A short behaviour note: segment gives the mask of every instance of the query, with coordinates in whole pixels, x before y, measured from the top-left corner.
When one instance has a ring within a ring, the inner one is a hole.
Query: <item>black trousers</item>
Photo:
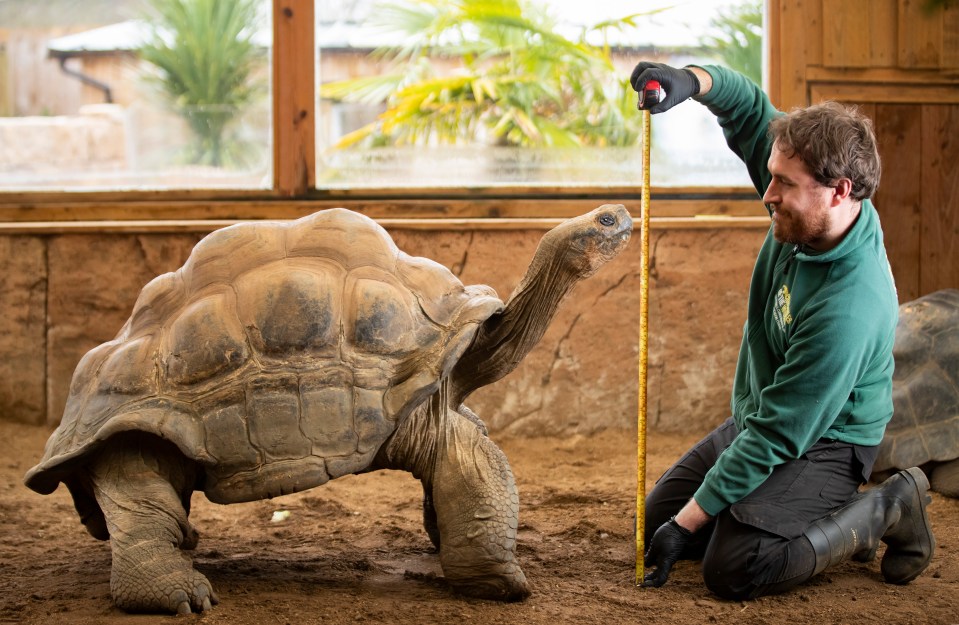
[[[875,457],[876,449],[822,438],[799,458],[776,467],[768,479],[745,498],[722,511],[705,527],[695,534],[684,558],[702,560],[704,582],[711,591],[722,597],[741,600],[785,591],[809,579],[815,569],[815,552],[803,533],[809,524],[847,502],[867,479]],[[739,432],[731,417],[699,442],[662,475],[646,499],[645,544],[649,545],[653,533],[683,507],[702,483],[706,473]]]

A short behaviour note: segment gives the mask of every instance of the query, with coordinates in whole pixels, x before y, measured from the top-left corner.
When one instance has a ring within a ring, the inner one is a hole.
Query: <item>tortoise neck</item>
[[[470,347],[459,361],[451,374],[451,407],[455,408],[476,389],[495,382],[514,370],[540,340],[548,327],[563,300],[582,277],[564,262],[564,250],[550,241],[543,240],[527,272],[508,300],[503,311],[489,318],[480,328]]]

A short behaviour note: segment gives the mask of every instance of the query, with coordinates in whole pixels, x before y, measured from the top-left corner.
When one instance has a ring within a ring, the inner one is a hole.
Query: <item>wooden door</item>
[[[883,163],[883,177],[875,200],[885,231],[887,248],[902,302],[942,288],[959,288],[959,4],[954,2],[930,8],[929,0],[768,0],[770,93],[773,100],[782,110],[830,99],[859,105],[874,121]]]

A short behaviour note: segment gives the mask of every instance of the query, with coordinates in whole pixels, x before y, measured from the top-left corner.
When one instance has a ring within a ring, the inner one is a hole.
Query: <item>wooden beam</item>
[[[347,188],[313,189],[301,200],[323,202],[365,201],[382,200],[412,202],[424,200],[455,201],[492,200],[537,201],[568,199],[640,198],[639,185],[557,186],[484,186],[393,188]],[[65,206],[125,204],[131,207],[149,204],[186,205],[212,204],[222,202],[258,204],[277,200],[277,193],[267,189],[182,189],[158,190],[133,190],[73,191],[30,191],[0,192],[0,211],[21,206],[61,205]],[[747,186],[701,186],[697,187],[652,187],[653,198],[686,199],[720,199],[739,200],[757,197],[754,188]]]
[[[807,81],[821,83],[849,83],[862,84],[867,83],[891,85],[932,86],[951,86],[959,89],[959,71],[954,69],[948,71],[924,69],[880,68],[833,68],[810,66],[806,68],[805,77]]]
[[[810,95],[813,103],[828,99],[849,102],[865,102],[894,104],[959,104],[959,90],[955,86],[939,85],[926,86],[913,84],[892,85],[841,83],[810,83]]]
[[[23,203],[0,207],[0,222],[37,222],[188,221],[271,219],[292,219],[328,208],[341,207],[351,209],[377,219],[392,218],[413,219],[566,218],[585,213],[602,204],[621,203],[635,214],[639,214],[639,199],[633,196],[610,196],[599,198],[559,199],[513,198],[491,199],[423,199],[383,198],[357,199],[348,197],[322,200],[296,200],[202,201],[171,202],[155,201],[118,201],[94,203]],[[728,216],[767,216],[758,198],[754,191],[751,198],[706,195],[685,197],[666,194],[652,196],[652,217],[689,217],[697,215]]]
[[[766,34],[763,44],[765,48],[766,62],[766,90],[773,105],[782,110],[782,59],[780,42],[782,37],[781,24],[782,20],[781,11],[781,0],[766,0],[765,7],[765,18]]]
[[[315,28],[313,0],[273,0],[273,120],[274,124],[273,187],[281,196],[290,197],[304,195],[315,186],[315,134],[316,130],[315,93]]]
[[[29,222],[7,223],[0,222],[0,236],[22,235],[41,236],[73,234],[135,234],[208,233],[244,220],[158,220],[120,221]],[[554,218],[418,219],[382,218],[375,221],[387,229],[448,231],[545,230],[552,228],[562,222],[563,218]],[[768,229],[770,222],[768,217],[700,216],[687,217],[651,217],[650,224],[652,229]]]

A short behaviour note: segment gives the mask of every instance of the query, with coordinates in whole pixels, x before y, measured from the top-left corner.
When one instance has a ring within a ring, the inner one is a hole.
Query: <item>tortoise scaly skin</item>
[[[528,597],[530,587],[515,557],[518,498],[509,462],[487,435],[481,420],[462,403],[470,393],[510,373],[541,338],[560,303],[574,285],[621,252],[630,237],[631,219],[623,206],[607,205],[558,225],[543,237],[525,276],[505,305],[488,286],[465,286],[441,264],[404,254],[377,223],[351,210],[330,209],[290,222],[246,222],[214,232],[199,242],[182,268],[154,279],[142,290],[129,319],[115,339],[88,352],[77,366],[61,424],[49,439],[41,462],[24,477],[27,486],[46,495],[65,482],[84,525],[94,537],[112,542],[111,590],[115,603],[124,610],[186,613],[210,609],[219,597],[185,552],[195,547],[199,536],[188,521],[191,494],[198,489],[216,504],[249,501],[307,490],[344,475],[382,469],[405,469],[423,482],[424,524],[438,550],[445,577],[455,591],[470,596],[510,601]]]

